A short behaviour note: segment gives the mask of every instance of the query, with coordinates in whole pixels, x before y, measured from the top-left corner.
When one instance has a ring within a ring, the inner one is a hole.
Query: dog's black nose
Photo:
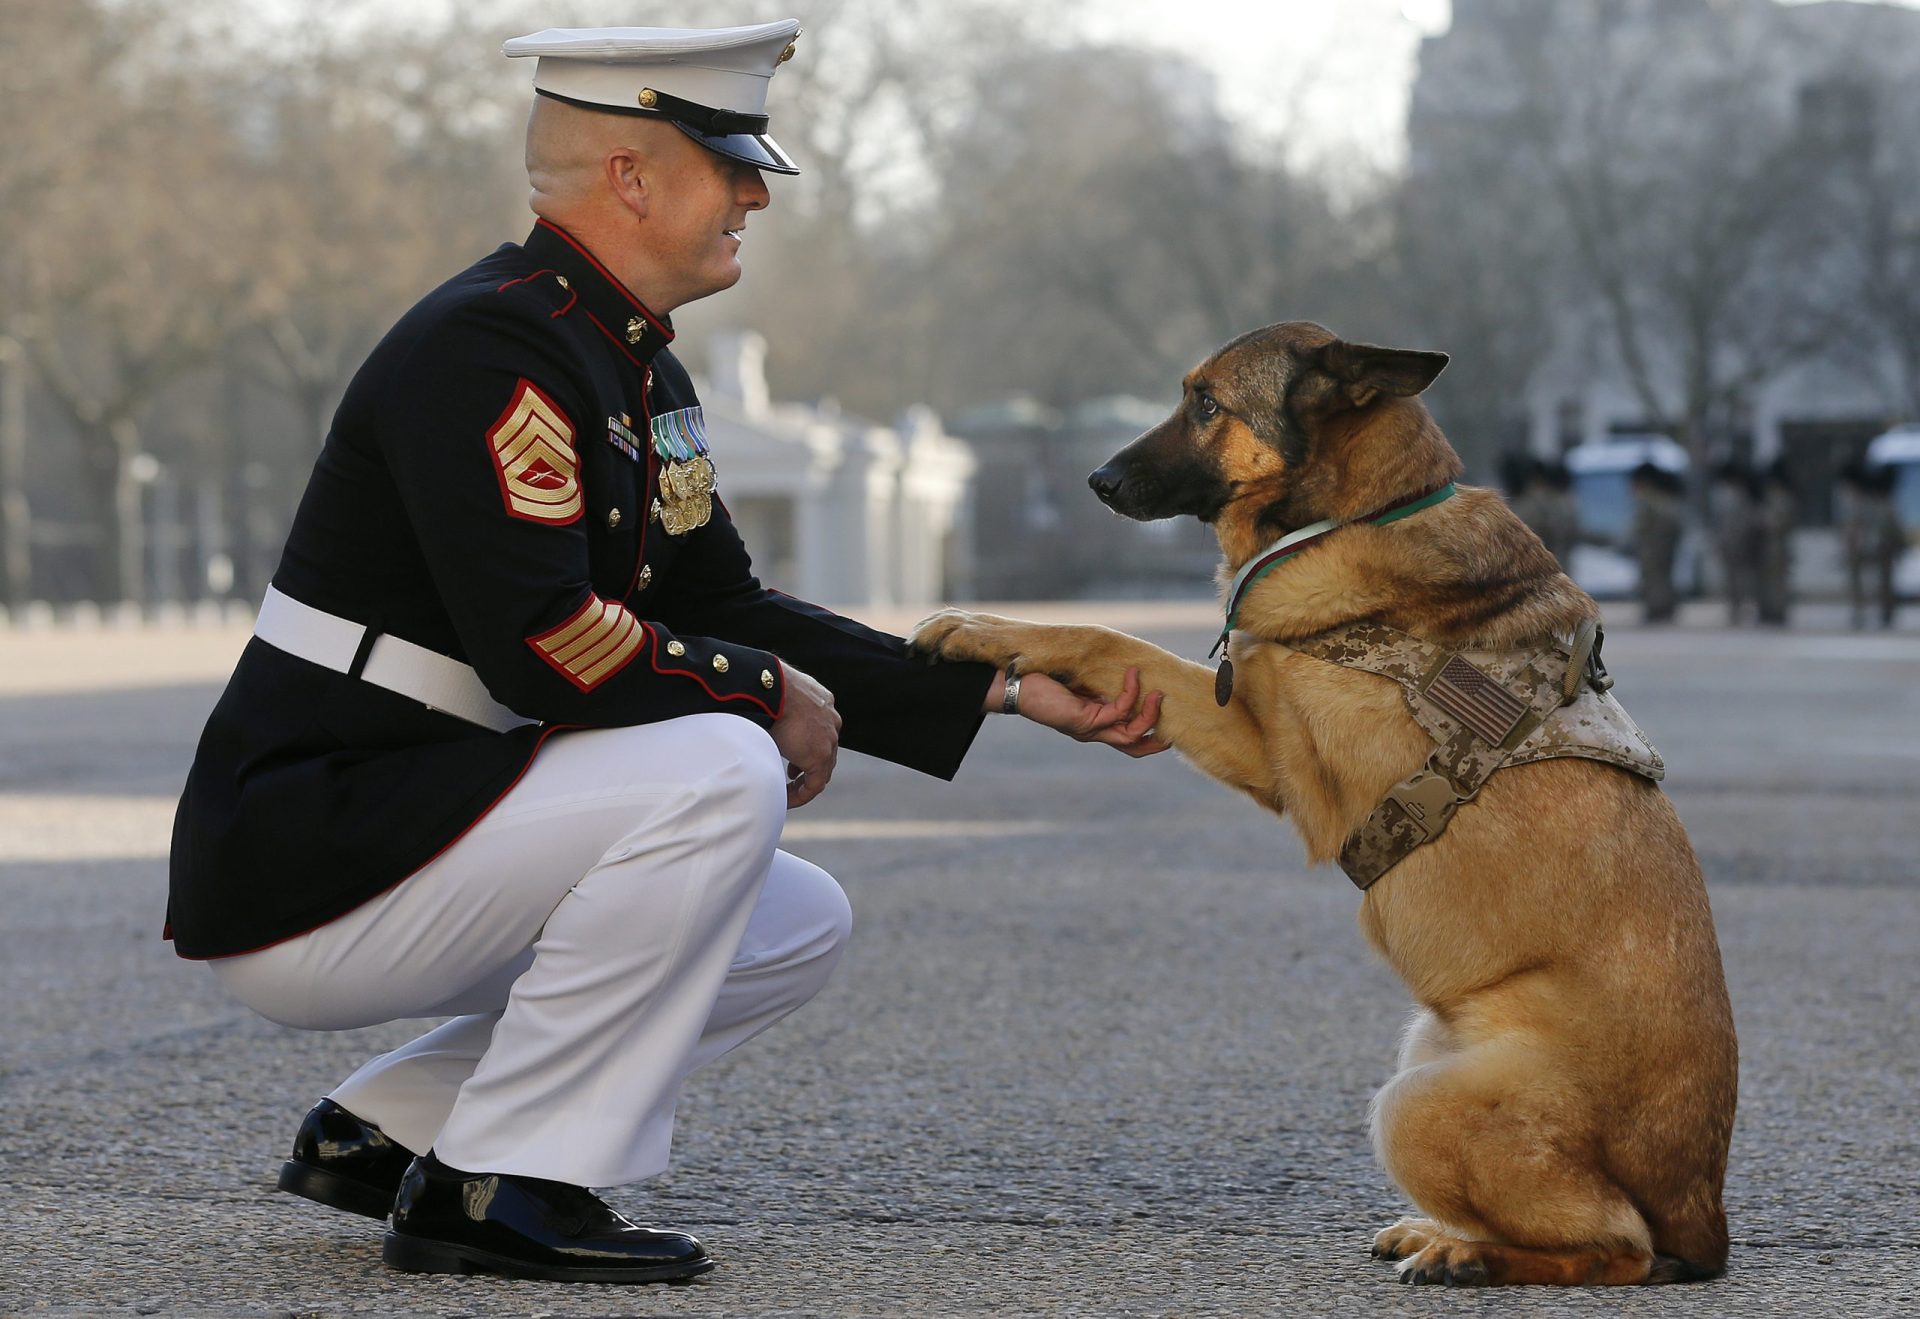
[[[1089,486],[1103,502],[1109,503],[1122,485],[1122,478],[1114,469],[1113,465],[1109,464],[1098,469],[1091,473],[1088,479]]]

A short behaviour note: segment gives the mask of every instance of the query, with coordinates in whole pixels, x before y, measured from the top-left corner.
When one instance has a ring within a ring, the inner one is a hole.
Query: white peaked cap
[[[626,28],[550,29],[506,41],[502,53],[509,57],[538,57],[533,85],[538,93],[585,108],[667,120],[713,151],[772,172],[797,175],[798,169],[767,133],[766,101],[769,82],[778,65],[791,55],[801,28],[797,19],[757,25],[714,29]]]

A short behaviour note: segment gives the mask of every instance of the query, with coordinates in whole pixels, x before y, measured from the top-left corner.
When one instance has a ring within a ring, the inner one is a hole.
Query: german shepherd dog
[[[1366,936],[1418,1000],[1393,1076],[1372,1101],[1371,1132],[1379,1162],[1420,1211],[1375,1235],[1373,1255],[1396,1262],[1401,1282],[1451,1284],[1625,1284],[1702,1280],[1723,1273],[1729,1244],[1721,1194],[1736,1099],[1737,1043],[1707,896],[1687,834],[1657,784],[1597,760],[1558,758],[1500,769],[1436,839],[1414,850],[1364,892],[1358,919]],[[1112,700],[1130,667],[1140,669],[1140,690],[1165,693],[1155,732],[1201,770],[1294,820],[1313,861],[1332,859],[1390,789],[1422,766],[1435,744],[1411,717],[1396,681],[1293,652],[1288,644],[1352,622],[1377,622],[1451,649],[1534,648],[1569,636],[1598,609],[1495,492],[1463,486],[1455,496],[1391,523],[1345,525],[1275,571],[1243,607],[1229,650],[1235,675],[1230,701],[1217,703],[1215,670],[1104,627],[1040,625],[949,609],[920,624],[913,644],[934,655],[1037,671]],[[1320,520],[1353,520],[1454,480],[1462,464],[1419,398],[1448,357],[1344,342],[1318,324],[1291,321],[1251,332],[1222,347],[1187,376],[1178,410],[1091,475],[1093,491],[1116,512],[1143,521],[1190,514],[1213,526],[1224,555],[1222,582],[1282,534]]]

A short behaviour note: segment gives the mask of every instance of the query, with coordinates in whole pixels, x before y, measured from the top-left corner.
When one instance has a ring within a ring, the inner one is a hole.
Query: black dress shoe
[[[430,1153],[414,1161],[403,1179],[383,1248],[384,1262],[403,1271],[431,1273],[492,1273],[539,1280],[631,1283],[684,1280],[710,1270],[714,1263],[698,1240],[688,1234],[639,1228],[582,1187],[520,1175],[464,1172],[442,1164]]]
[[[281,1168],[277,1188],[343,1210],[385,1220],[392,1208],[402,1177],[415,1155],[392,1140],[378,1128],[327,1099],[322,1100],[309,1112],[296,1135],[292,1156]]]

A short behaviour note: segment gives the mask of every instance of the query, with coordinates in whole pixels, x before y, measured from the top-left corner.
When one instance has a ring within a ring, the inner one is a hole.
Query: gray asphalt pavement
[[[1290,827],[1165,756],[1138,763],[1009,720],[992,722],[952,786],[849,756],[824,799],[792,817],[786,846],[834,871],[854,899],[856,937],[834,985],[803,1013],[691,1081],[670,1175],[612,1197],[633,1216],[699,1232],[721,1267],[692,1286],[631,1289],[398,1276],[378,1262],[379,1226],[276,1193],[271,1183],[300,1114],[332,1081],[412,1028],[307,1036],[252,1018],[158,940],[171,802],[235,637],[231,632],[0,635],[0,1312],[116,1314],[753,1315],[1891,1315],[1920,1313],[1920,870],[1920,638],[1622,628],[1607,637],[1620,695],[1669,759],[1669,786],[1707,871],[1742,1039],[1742,1092],[1727,1194],[1735,1241],[1731,1275],[1712,1285],[1622,1292],[1453,1292],[1399,1287],[1366,1253],[1371,1234],[1404,1208],[1370,1158],[1364,1108],[1389,1067],[1407,996],[1354,929],[1357,896],[1336,869],[1306,867]],[[1196,657],[1207,649],[1202,615],[1172,614],[1155,638]]]

